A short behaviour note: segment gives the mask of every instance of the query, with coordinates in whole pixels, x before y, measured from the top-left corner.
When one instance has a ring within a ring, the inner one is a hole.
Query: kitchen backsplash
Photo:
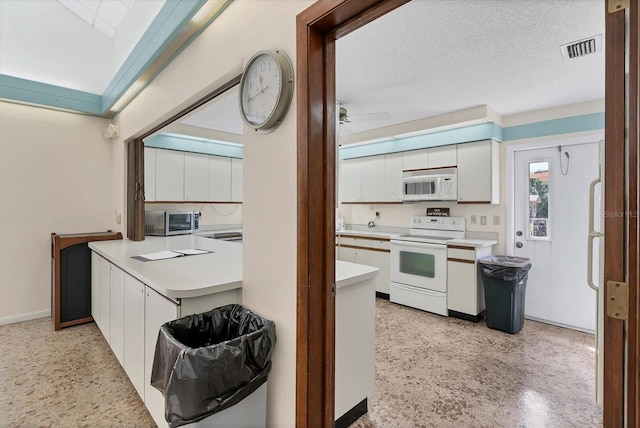
[[[415,215],[426,215],[426,209],[430,207],[441,207],[450,209],[450,215],[456,217],[464,217],[466,221],[466,230],[476,232],[489,232],[498,233],[499,241],[494,249],[494,253],[505,254],[504,240],[505,236],[505,210],[502,204],[459,204],[455,202],[419,202],[417,203],[393,204],[341,204],[337,212],[344,216],[346,224],[366,225],[371,220],[378,226],[409,227],[410,218]],[[475,216],[476,223],[472,224],[472,216]],[[481,224],[484,216],[486,224]],[[500,224],[493,224],[495,219]],[[376,220],[376,213],[380,215]]]
[[[145,205],[145,210],[178,210],[197,211],[201,212],[200,227],[207,226],[229,224],[242,224],[242,204],[158,204],[154,203]]]

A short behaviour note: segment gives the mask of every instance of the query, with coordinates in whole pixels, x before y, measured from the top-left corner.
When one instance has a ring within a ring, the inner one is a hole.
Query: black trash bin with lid
[[[172,428],[201,420],[236,405],[241,406],[241,401],[250,395],[266,382],[271,368],[271,358],[276,341],[275,322],[261,317],[240,305],[230,304],[202,313],[188,316],[163,324],[158,333],[150,384],[162,392],[165,399],[165,418]]]
[[[486,308],[485,316],[487,327],[514,334],[519,332],[523,327],[524,319],[525,292],[527,279],[531,264],[529,258],[492,255],[479,259],[483,282]]]

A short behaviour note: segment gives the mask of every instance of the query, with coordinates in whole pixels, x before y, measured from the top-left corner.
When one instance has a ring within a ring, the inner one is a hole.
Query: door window
[[[549,190],[550,166],[548,161],[540,161],[536,162],[529,162],[529,185],[528,192],[529,196],[527,237],[530,239],[538,239],[549,240],[550,236],[549,211]]]
[[[399,256],[400,264],[399,268],[400,272],[408,274],[431,278],[435,278],[435,256],[432,254],[426,254],[404,251],[400,251]]]

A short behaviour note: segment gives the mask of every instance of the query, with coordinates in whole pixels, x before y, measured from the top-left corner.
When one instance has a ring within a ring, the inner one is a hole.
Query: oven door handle
[[[405,285],[393,282],[393,286],[403,290],[414,292],[427,295],[440,297],[444,294],[443,292],[435,291],[430,290],[422,287],[412,286]]]
[[[442,244],[420,243],[408,241],[392,240],[391,239],[390,244],[395,244],[396,246],[416,248],[425,249],[433,249],[446,250],[446,244]]]

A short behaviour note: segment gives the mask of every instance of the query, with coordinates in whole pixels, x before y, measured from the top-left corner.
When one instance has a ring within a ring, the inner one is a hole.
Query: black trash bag
[[[165,398],[165,418],[172,428],[201,420],[238,403],[266,382],[271,368],[271,358],[276,341],[275,322],[263,318],[237,304],[230,304],[204,313],[188,316],[163,324],[160,329],[156,346],[150,384],[160,390]]]
[[[487,278],[498,279],[509,282],[519,282],[526,277],[532,265],[529,263],[519,267],[512,267],[490,264],[485,264],[481,264],[483,278]]]

